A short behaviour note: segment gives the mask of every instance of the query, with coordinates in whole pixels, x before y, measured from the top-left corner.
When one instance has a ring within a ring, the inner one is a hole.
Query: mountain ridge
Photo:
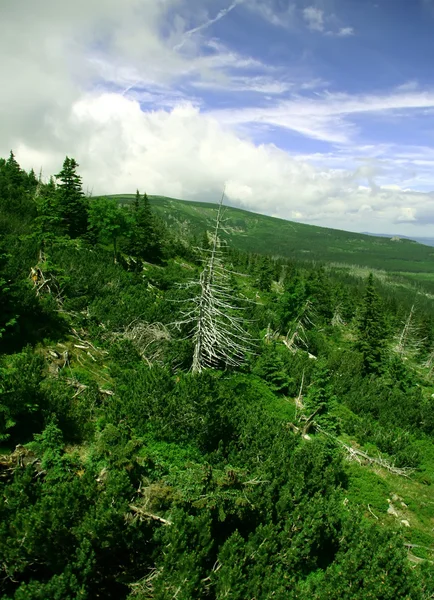
[[[402,274],[419,273],[434,280],[434,253],[429,246],[416,242],[409,238],[390,238],[362,233],[355,233],[342,230],[310,225],[252,212],[245,209],[226,206],[227,225],[223,237],[235,247],[241,250],[307,261],[347,265],[357,265],[371,269],[388,271]],[[163,196],[151,195],[149,199],[157,214],[171,226],[183,229],[193,235],[199,236],[207,229],[211,229],[217,205],[210,203],[171,198]],[[110,196],[118,199],[122,204],[129,205],[133,200],[135,195],[118,194]]]

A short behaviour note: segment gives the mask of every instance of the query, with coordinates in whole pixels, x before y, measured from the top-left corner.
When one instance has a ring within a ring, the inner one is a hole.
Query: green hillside
[[[424,273],[426,278],[434,280],[434,249],[407,239],[392,240],[387,238],[354,233],[288,221],[250,212],[238,208],[226,207],[227,224],[222,236],[230,240],[231,245],[247,252],[256,252],[300,260],[342,264],[359,265],[378,270],[402,273]],[[215,204],[174,199],[160,196],[150,196],[151,203],[155,210],[170,225],[200,235],[207,229],[211,230],[217,207]],[[134,195],[115,195],[122,203],[131,203]]]
[[[313,263],[300,256],[280,258],[227,246],[219,253],[212,236],[204,236],[216,207],[166,200],[138,195],[127,210],[112,198],[86,198],[74,159],[67,158],[57,180],[44,184],[20,168],[13,155],[0,162],[0,600],[18,600],[206,600],[300,600],[427,600],[434,597],[434,295],[416,294],[410,280],[402,286],[397,276],[368,275],[367,268]],[[271,234],[273,223],[290,229],[291,224],[229,208],[245,225]],[[366,237],[327,230],[333,239]],[[296,231],[306,231],[314,240],[317,229],[295,224]],[[233,233],[234,239],[254,243],[254,236]],[[432,276],[428,270],[410,273],[413,278]],[[192,234],[201,235],[201,249]]]

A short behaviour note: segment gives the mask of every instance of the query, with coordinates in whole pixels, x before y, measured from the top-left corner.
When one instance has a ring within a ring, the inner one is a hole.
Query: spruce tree
[[[161,241],[158,237],[155,219],[146,192],[141,198],[138,190],[134,203],[134,212],[135,222],[132,232],[128,249],[132,255],[151,262],[157,262],[160,260],[162,251],[161,246]]]
[[[39,185],[35,198],[38,215],[35,221],[36,231],[41,241],[46,242],[64,234],[65,227],[60,214],[59,200],[54,179],[51,177],[48,183]]]
[[[55,177],[59,180],[58,189],[60,213],[67,232],[71,238],[76,238],[86,233],[88,216],[87,211],[87,202],[82,189],[82,179],[77,173],[78,163],[72,158],[66,157],[61,171]]]
[[[140,206],[140,202],[141,198],[139,190],[137,188],[136,192],[135,199],[134,197],[133,209],[136,214],[137,214],[138,211]]]
[[[358,323],[358,338],[356,346],[363,356],[363,364],[365,373],[374,373],[378,374],[383,371],[385,359],[385,351],[387,330],[383,313],[380,299],[375,289],[373,276],[371,272],[368,278],[365,294]]]

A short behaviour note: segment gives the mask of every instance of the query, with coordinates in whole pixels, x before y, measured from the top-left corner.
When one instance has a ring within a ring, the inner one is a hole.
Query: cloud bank
[[[433,198],[431,188],[434,153],[423,146],[401,149],[389,144],[360,143],[357,117],[434,109],[434,92],[406,86],[384,93],[356,94],[324,92],[324,80],[285,70],[231,46],[212,35],[214,28],[241,10],[252,11],[249,3],[173,0],[77,1],[71,6],[49,0],[40,0],[36,13],[28,0],[19,3],[8,0],[0,7],[0,77],[5,84],[0,97],[0,155],[5,155],[12,147],[25,167],[43,168],[45,175],[57,172],[66,153],[79,161],[86,186],[93,194],[134,192],[137,187],[146,192],[216,202],[225,183],[230,204],[267,214],[345,229],[413,233],[434,223],[433,212],[426,208]],[[330,144],[326,152],[306,154],[286,150],[275,143],[259,143],[256,138],[257,127],[285,131]],[[325,30],[324,13],[313,8],[303,14],[310,29]],[[256,13],[274,27],[270,4],[255,2]],[[210,93],[226,95],[223,107],[207,98]],[[340,28],[336,37],[350,37],[350,28]],[[293,15],[295,10],[288,5],[285,14]]]

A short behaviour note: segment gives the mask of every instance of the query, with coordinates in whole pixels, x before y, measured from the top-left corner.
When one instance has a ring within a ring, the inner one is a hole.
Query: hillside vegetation
[[[226,207],[227,224],[221,234],[222,238],[228,240],[232,246],[244,251],[302,260],[359,266],[403,274],[411,273],[424,274],[426,279],[434,282],[434,248],[403,238],[388,238],[354,233],[299,223],[257,214],[236,208]],[[149,196],[154,211],[165,220],[168,225],[191,235],[201,235],[205,229],[211,229],[216,215],[217,205],[208,203],[179,200],[158,196]],[[134,200],[132,195],[112,196],[127,207]]]
[[[315,262],[304,261],[299,249],[289,254],[266,247],[268,234],[254,240],[236,229],[275,221],[229,209],[225,216],[240,215],[238,224],[227,220],[220,238],[214,235],[215,206],[173,203],[173,213],[169,199],[150,203],[146,195],[136,194],[126,209],[114,198],[85,198],[76,160],[67,158],[60,172],[46,184],[21,169],[12,154],[0,163],[0,593],[3,600],[154,599],[287,599],[424,600],[434,597],[434,382],[434,348],[433,297],[389,275],[380,278],[353,266],[337,267],[321,242],[303,246],[317,256]],[[410,242],[396,243],[373,239],[380,251],[371,259],[389,265],[400,260],[408,272],[430,271],[427,249]],[[356,235],[332,231],[340,258]],[[231,352],[234,324],[241,323],[240,350]],[[374,268],[369,257],[357,250],[355,264]],[[200,339],[211,351],[197,366]],[[296,224],[299,238],[317,229]],[[184,226],[186,208],[192,212],[192,225]]]

